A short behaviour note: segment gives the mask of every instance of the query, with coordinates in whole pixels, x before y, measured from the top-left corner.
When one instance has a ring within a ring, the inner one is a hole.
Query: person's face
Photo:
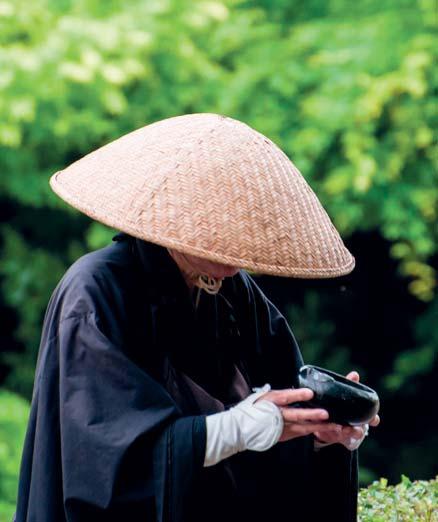
[[[214,262],[195,256],[181,253],[172,249],[168,249],[170,254],[177,264],[185,277],[187,279],[191,282],[195,280],[200,275],[207,275],[212,278],[221,279],[228,277],[233,276],[239,272],[239,268],[234,267]]]

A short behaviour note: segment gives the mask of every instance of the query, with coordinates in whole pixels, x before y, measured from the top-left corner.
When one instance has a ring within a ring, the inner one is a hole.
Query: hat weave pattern
[[[305,278],[325,278],[343,275],[353,271],[355,261],[315,194],[299,171],[281,149],[266,137],[242,122],[219,114],[197,113],[165,119],[138,129],[90,153],[51,177],[50,186],[65,201],[97,221],[144,240],[220,263],[246,269],[258,273]]]

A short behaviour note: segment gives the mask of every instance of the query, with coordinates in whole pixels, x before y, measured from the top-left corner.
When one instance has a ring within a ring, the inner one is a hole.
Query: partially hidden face
[[[199,275],[206,275],[212,278],[219,279],[224,279],[222,278],[233,276],[239,272],[239,268],[233,267],[218,263],[195,256],[187,254],[184,254],[178,251],[172,249],[168,249],[170,254],[182,272],[185,277],[192,281],[196,280]]]

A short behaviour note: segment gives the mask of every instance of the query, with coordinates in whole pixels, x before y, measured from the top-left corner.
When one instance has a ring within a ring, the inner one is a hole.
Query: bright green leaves
[[[22,449],[29,410],[29,405],[25,400],[12,393],[5,390],[0,390],[0,522],[9,522],[12,518],[14,512],[18,481],[18,475]]]
[[[411,482],[408,477],[402,475],[401,482],[394,486],[388,485],[388,481],[383,478],[377,481],[367,488],[360,491],[359,497],[358,520],[362,522],[386,522],[390,521],[405,522],[436,522],[438,518],[438,477],[428,482],[423,480]]]

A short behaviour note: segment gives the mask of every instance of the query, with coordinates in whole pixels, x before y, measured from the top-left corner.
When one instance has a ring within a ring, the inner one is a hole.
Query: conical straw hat
[[[316,196],[294,164],[271,140],[240,121],[217,114],[197,113],[165,119],[136,130],[94,151],[51,177],[50,186],[65,201],[97,221],[141,239],[214,261],[259,273],[306,278],[327,278],[347,274],[353,270],[355,262]]]

